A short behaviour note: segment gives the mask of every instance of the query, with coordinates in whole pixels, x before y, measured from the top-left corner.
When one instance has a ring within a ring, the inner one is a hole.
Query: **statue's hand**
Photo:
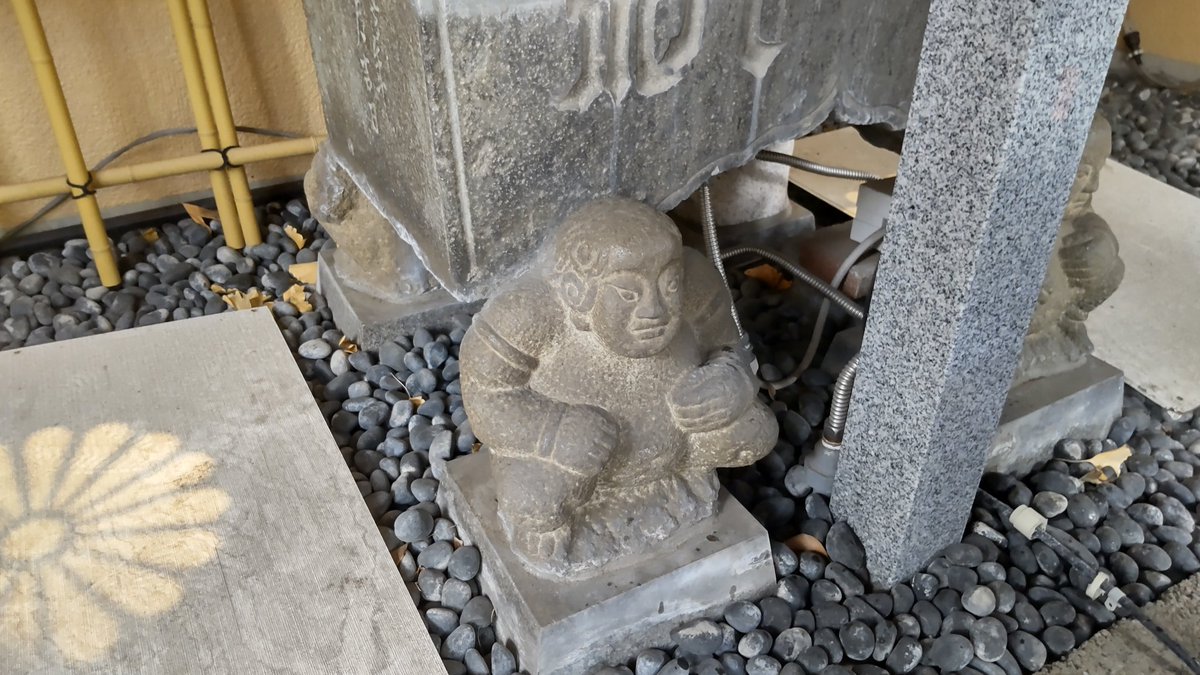
[[[552,452],[553,460],[569,470],[591,476],[598,474],[609,461],[619,442],[620,428],[610,415],[598,407],[587,405],[571,405],[564,410],[555,439],[555,446]]]
[[[715,430],[730,424],[742,414],[754,399],[756,385],[736,355],[726,352],[721,352],[707,363],[684,376],[675,386],[668,398],[670,408],[681,430],[687,433],[695,433]]]
[[[1116,265],[1119,260],[1117,240],[1106,222],[1096,217],[1089,218],[1085,217],[1076,222],[1075,230],[1064,236],[1060,255],[1064,271],[1073,278],[1102,276]]]

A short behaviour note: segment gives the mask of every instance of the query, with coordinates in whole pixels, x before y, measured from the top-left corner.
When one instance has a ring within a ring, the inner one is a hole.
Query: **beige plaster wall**
[[[1191,64],[1200,68],[1200,3],[1196,0],[1131,0],[1126,17],[1126,27],[1140,31],[1143,50],[1150,54],[1175,61]]]
[[[171,30],[168,8],[164,0],[39,0],[38,4],[85,156],[90,164],[137,137],[165,128],[194,126]],[[310,135],[324,134],[324,125],[301,0],[209,0],[235,120],[239,125],[271,128]],[[63,170],[10,2],[0,2],[0,183],[7,184],[61,175]],[[161,201],[174,195],[210,191],[205,174],[194,174],[102,190],[99,199],[106,212],[127,211],[139,203]],[[157,140],[127,154],[120,162],[148,161],[197,152],[196,136]],[[311,160],[305,157],[248,166],[252,183],[302,176]],[[0,230],[14,227],[45,202],[0,205]],[[69,202],[47,217],[52,221],[74,213]],[[243,146],[270,140],[243,134]]]

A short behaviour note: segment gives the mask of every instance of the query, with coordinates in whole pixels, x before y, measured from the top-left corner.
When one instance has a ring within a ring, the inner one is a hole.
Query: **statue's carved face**
[[[1072,214],[1084,211],[1090,208],[1093,193],[1099,188],[1100,167],[1088,161],[1089,157],[1085,156],[1079,167],[1070,195],[1067,208],[1067,213]]]
[[[610,350],[620,355],[633,358],[645,358],[659,353],[671,343],[680,328],[682,297],[682,261],[680,256],[669,253],[647,254],[640,260],[632,260],[626,269],[613,270],[597,280],[596,296],[590,315],[591,328]]]

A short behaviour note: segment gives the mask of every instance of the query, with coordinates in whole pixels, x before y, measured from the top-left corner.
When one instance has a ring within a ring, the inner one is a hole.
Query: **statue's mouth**
[[[641,326],[634,328],[631,331],[634,336],[641,340],[651,340],[663,336],[666,332],[670,324],[670,320],[664,320],[660,321],[646,322]]]

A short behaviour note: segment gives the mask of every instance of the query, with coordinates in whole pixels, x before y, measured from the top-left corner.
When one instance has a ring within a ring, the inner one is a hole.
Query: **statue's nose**
[[[637,318],[654,320],[663,318],[666,312],[666,306],[659,292],[656,290],[643,295],[643,302],[638,305]]]

